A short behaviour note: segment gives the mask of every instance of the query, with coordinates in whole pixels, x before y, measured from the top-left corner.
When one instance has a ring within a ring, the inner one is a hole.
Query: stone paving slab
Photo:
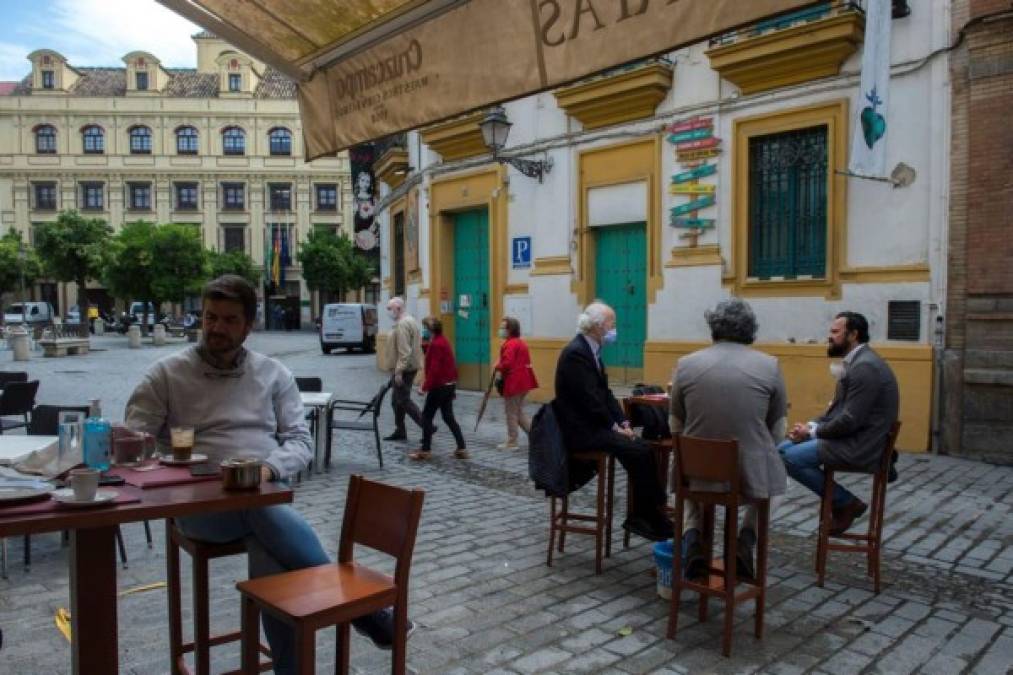
[[[733,654],[728,660],[719,653],[723,611],[712,600],[709,622],[699,623],[695,599],[684,603],[675,640],[666,640],[668,604],[656,596],[650,545],[638,538],[624,551],[617,519],[612,553],[601,576],[594,576],[591,539],[571,536],[565,552],[546,568],[547,502],[527,481],[526,453],[494,450],[503,433],[503,406],[493,401],[477,434],[472,432],[479,395],[461,391],[455,406],[473,454],[471,461],[452,458],[452,439],[442,427],[435,440],[433,461],[421,465],[404,459],[408,444],[384,444],[385,469],[378,469],[370,434],[336,434],[335,460],[327,473],[308,477],[296,487],[296,506],[315,527],[330,554],[334,556],[348,473],[428,491],[412,574],[411,615],[420,626],[410,642],[409,666],[415,673],[1010,673],[1013,653],[1013,469],[944,457],[902,456],[900,481],[889,486],[882,594],[875,596],[860,557],[832,555],[826,588],[817,588],[812,563],[815,540],[816,499],[796,485],[773,522],[765,638],[752,637],[752,603],[736,608]],[[55,610],[68,605],[66,553],[57,534],[33,537],[33,566],[27,573],[21,566],[21,541],[9,540],[10,578],[0,582],[0,627],[5,629],[0,674],[68,673],[70,647],[52,623]],[[108,416],[116,420],[146,365],[181,345],[127,350],[125,337],[93,338],[94,351],[87,356],[13,363],[8,352],[0,351],[0,370],[26,369],[41,381],[39,403],[77,403],[101,395]],[[321,355],[312,334],[261,333],[250,338],[253,348],[278,356],[298,375],[321,375],[326,389],[348,397],[368,398],[382,381],[371,355]],[[122,596],[120,603],[121,673],[168,673],[165,592],[161,589]],[[164,579],[164,534],[160,523],[153,523],[155,545],[148,550],[140,524],[124,526],[130,568],[120,571],[119,586],[125,590]],[[223,630],[238,625],[238,604],[233,583],[246,577],[245,560],[238,557],[212,562],[212,625]],[[354,673],[389,673],[389,657],[355,634],[351,648]],[[318,634],[318,669],[333,669],[333,631]],[[213,651],[215,673],[236,666],[239,649],[229,645]],[[867,481],[850,477],[843,482],[867,495]],[[617,513],[623,510],[625,480],[618,480]],[[587,487],[574,501],[588,508],[593,504]],[[377,555],[362,555],[365,563],[390,566]],[[184,562],[184,598],[189,597],[189,576]],[[184,623],[189,631],[190,611],[184,599]],[[389,407],[382,421],[391,428]]]

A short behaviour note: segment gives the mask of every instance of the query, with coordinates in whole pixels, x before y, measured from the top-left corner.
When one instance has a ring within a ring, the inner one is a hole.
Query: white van
[[[374,304],[326,304],[323,309],[320,322],[320,342],[322,353],[329,354],[335,347],[345,347],[350,351],[354,348],[359,348],[366,352],[374,352],[377,332],[377,310]]]
[[[145,303],[141,301],[135,301],[130,304],[129,315],[133,317],[135,323],[139,325],[143,325],[144,317]],[[151,329],[159,318],[155,307],[151,302],[147,303],[148,310],[147,321],[147,326]]]
[[[30,325],[48,324],[52,322],[54,315],[52,305],[48,302],[26,302],[23,309],[22,303],[12,304],[4,310],[4,323],[8,325],[20,324],[25,320]]]

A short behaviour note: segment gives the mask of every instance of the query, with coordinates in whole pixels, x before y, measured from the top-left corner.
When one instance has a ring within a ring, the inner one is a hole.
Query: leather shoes
[[[867,505],[858,498],[854,498],[844,506],[837,509],[832,509],[832,517],[829,532],[831,536],[841,536],[852,526],[853,522],[863,514],[867,509]]]
[[[623,528],[636,535],[652,541],[664,541],[670,539],[672,535],[672,529],[661,524],[653,522],[641,516],[629,516],[623,524]]]
[[[388,441],[403,441],[407,440],[407,436],[405,432],[395,432],[389,435],[384,437],[383,440]]]
[[[736,563],[736,574],[739,579],[748,580],[755,580],[754,554],[754,549],[756,542],[756,537],[754,532],[750,529],[743,529],[738,536],[737,542]]]

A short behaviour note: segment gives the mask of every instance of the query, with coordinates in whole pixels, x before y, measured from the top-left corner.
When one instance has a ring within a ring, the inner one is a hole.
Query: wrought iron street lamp
[[[552,160],[549,156],[544,160],[528,160],[511,156],[503,156],[499,154],[505,146],[512,124],[508,119],[502,106],[495,106],[489,110],[484,119],[479,123],[485,145],[491,150],[494,160],[511,165],[526,176],[537,179],[541,184],[544,174],[549,173],[552,167]]]

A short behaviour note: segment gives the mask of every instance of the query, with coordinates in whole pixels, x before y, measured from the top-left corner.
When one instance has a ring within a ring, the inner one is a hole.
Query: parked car
[[[23,308],[22,303],[18,303],[11,305],[4,310],[4,323],[8,325],[19,324],[26,320],[29,325],[42,325],[51,323],[53,319],[54,314],[52,305],[47,302],[25,302]]]
[[[377,332],[377,313],[376,306],[371,304],[329,304],[324,306],[321,317],[319,333],[322,353],[329,354],[335,347],[345,347],[350,351],[354,348],[359,348],[366,352],[374,352]]]
[[[133,318],[133,322],[143,326],[145,309],[145,302],[136,301],[131,303],[128,313]],[[148,309],[147,316],[147,327],[152,329],[156,322],[159,322],[159,316],[153,303],[148,302],[147,305]]]

